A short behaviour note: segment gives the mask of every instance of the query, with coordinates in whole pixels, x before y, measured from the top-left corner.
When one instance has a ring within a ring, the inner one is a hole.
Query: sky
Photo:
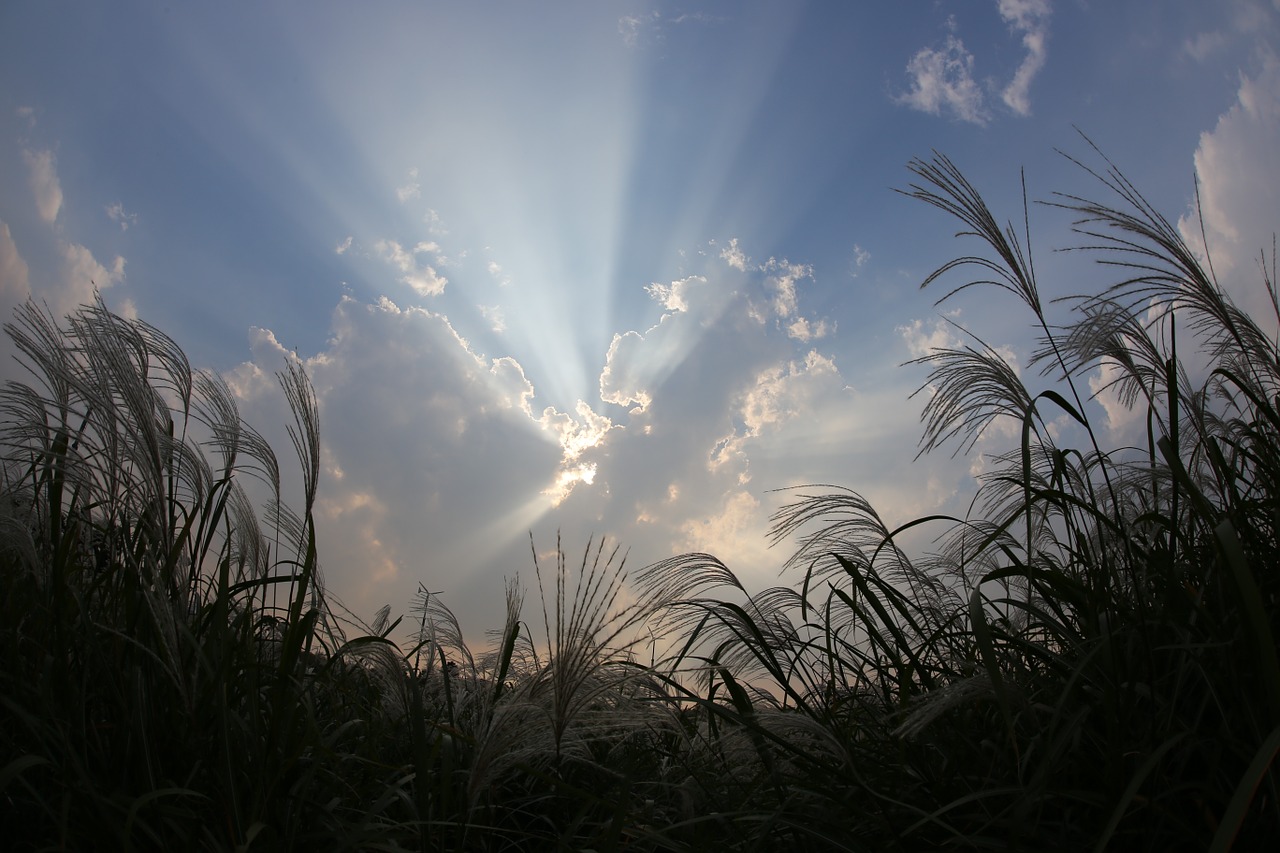
[[[156,324],[235,390],[244,416],[287,452],[283,401],[273,375],[291,358],[302,360],[318,393],[323,454],[316,524],[328,589],[359,616],[408,613],[420,584],[444,597],[472,636],[501,623],[504,577],[534,584],[530,537],[544,558],[560,538],[577,555],[593,536],[621,546],[632,569],[688,550],[715,553],[754,588],[775,585],[789,545],[768,546],[769,519],[797,484],[834,484],[860,490],[892,525],[932,512],[965,513],[986,451],[1008,440],[995,429],[970,454],[917,456],[925,369],[903,363],[959,339],[955,321],[1025,364],[1031,317],[1012,301],[976,291],[941,306],[918,286],[936,266],[970,250],[944,215],[904,196],[911,158],[947,154],[978,187],[1001,218],[1021,219],[1023,175],[1031,201],[1104,191],[1062,153],[1099,165],[1086,134],[1193,243],[1204,230],[1222,286],[1260,311],[1257,262],[1280,223],[1280,0],[906,0],[902,2],[410,0],[190,3],[9,0],[0,7],[0,312],[33,297],[61,316],[99,293],[112,310]],[[1100,290],[1108,272],[1063,249],[1079,243],[1063,210],[1031,206],[1033,246],[1045,298]],[[1127,418],[1105,397],[1090,405],[1118,436]],[[5,349],[0,379],[22,375]],[[296,478],[285,500],[302,501]]]

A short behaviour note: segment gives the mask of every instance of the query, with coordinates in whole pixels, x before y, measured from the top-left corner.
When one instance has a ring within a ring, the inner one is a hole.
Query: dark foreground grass
[[[425,591],[415,612],[362,625],[324,593],[312,514],[319,476],[319,418],[307,377],[292,363],[279,375],[303,483],[290,511],[273,449],[238,415],[234,396],[217,377],[193,370],[173,340],[96,302],[61,322],[29,304],[7,326],[31,378],[3,389],[3,492],[0,496],[0,819],[7,849],[412,850],[1083,850],[1260,849],[1280,835],[1275,756],[1280,747],[1280,546],[1280,350],[1257,321],[1234,307],[1174,229],[1109,164],[1089,173],[1110,202],[1055,196],[1117,283],[1066,307],[1045,304],[1029,253],[1029,228],[1003,227],[949,160],[914,161],[910,195],[955,217],[976,248],[926,281],[995,286],[1024,305],[1041,341],[1030,362],[1043,372],[1032,387],[981,340],[928,355],[923,449],[971,448],[984,429],[1006,421],[1020,439],[991,459],[969,518],[926,517],[891,530],[859,494],[829,485],[797,489],[775,518],[774,536],[795,542],[786,585],[750,595],[713,555],[683,555],[629,574],[618,552],[601,542],[536,568],[537,607],[513,584],[492,649],[473,653],[448,607]],[[1098,366],[1146,428],[1136,447],[1109,447],[1078,387]],[[917,528],[940,533],[933,553],[908,555],[895,543]],[[640,655],[654,635],[673,651],[662,661]],[[1260,281],[1275,301],[1274,269]]]

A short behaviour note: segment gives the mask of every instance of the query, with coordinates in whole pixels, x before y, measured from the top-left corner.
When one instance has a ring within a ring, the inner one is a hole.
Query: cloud
[[[783,559],[766,547],[770,509],[779,499],[767,490],[805,482],[852,482],[898,511],[954,491],[958,467],[903,472],[913,450],[912,410],[898,384],[888,396],[862,395],[842,376],[836,356],[820,347],[815,330],[832,325],[825,317],[806,315],[802,282],[812,271],[805,265],[775,260],[743,270],[713,252],[701,254],[687,278],[647,287],[656,319],[646,328],[612,334],[599,377],[598,395],[562,409],[538,404],[539,376],[524,367],[541,362],[519,351],[483,357],[441,313],[397,305],[385,297],[367,305],[347,296],[335,307],[327,346],[304,360],[320,400],[323,459],[320,506],[321,555],[330,590],[365,615],[388,601],[403,612],[419,581],[442,590],[469,630],[477,632],[498,618],[500,578],[528,571],[528,533],[544,544],[560,533],[571,550],[599,535],[631,547],[639,565],[692,548],[716,552],[755,585],[765,584]],[[249,421],[260,426],[285,419],[270,377],[288,355],[268,331],[258,330],[249,342],[253,358],[229,375]],[[266,434],[277,448],[290,446],[278,428]],[[800,319],[808,325],[808,343],[795,333]],[[390,258],[411,253],[386,245]]]
[[[978,125],[985,125],[990,118],[984,91],[974,76],[975,59],[958,36],[956,19],[951,16],[946,24],[950,32],[941,48],[922,48],[909,61],[906,68],[911,88],[896,98],[896,102],[933,115],[945,115]],[[1023,117],[1031,115],[1030,90],[1034,80],[1046,62],[1051,9],[1049,0],[997,0],[997,10],[1014,35],[1020,38],[1026,54],[1009,82],[1000,92],[1001,100],[1014,113]]]
[[[1211,263],[1220,283],[1233,299],[1258,319],[1270,323],[1273,313],[1263,286],[1259,265],[1263,253],[1271,256],[1274,235],[1280,226],[1280,190],[1273,177],[1280,173],[1280,60],[1271,58],[1255,76],[1241,75],[1236,102],[1219,117],[1213,129],[1202,133],[1194,157],[1198,183],[1200,206]],[[1192,208],[1177,221],[1183,239],[1203,253],[1199,214]]]
[[[896,98],[899,103],[932,115],[948,114],[961,120],[981,125],[986,123],[988,119],[982,91],[973,77],[974,56],[966,50],[962,41],[955,34],[949,34],[942,49],[923,48],[909,60],[906,71],[910,79],[910,90]]]
[[[903,326],[899,326],[896,330],[905,342],[912,359],[923,358],[936,350],[959,348],[964,344],[954,325],[941,318],[933,318],[927,327],[922,319],[916,319]]]
[[[737,238],[733,238],[729,242],[728,246],[720,252],[721,259],[725,260],[731,267],[740,271],[745,271],[749,260],[739,248]]]
[[[1019,116],[1027,116],[1031,113],[1029,93],[1032,82],[1043,66],[1047,57],[1048,22],[1051,12],[1048,0],[998,0],[998,8],[1001,16],[1016,34],[1021,36],[1026,55],[1016,71],[1012,80],[1002,92],[1002,101]]]
[[[125,231],[138,223],[138,217],[136,213],[128,213],[120,202],[115,202],[105,207],[105,211],[109,219],[119,224],[122,231]]]
[[[690,520],[681,525],[677,551],[712,553],[732,568],[758,563],[761,544],[761,531],[767,527],[768,517],[759,499],[746,490],[737,490],[726,495],[713,516]]]
[[[63,195],[56,172],[54,154],[49,150],[33,151],[24,149],[23,158],[29,170],[29,184],[35,199],[37,210],[42,220],[50,224],[55,223],[63,201]]]
[[[626,45],[633,47],[638,44],[644,34],[660,20],[660,13],[655,11],[647,15],[632,15],[620,17],[618,24],[618,31]]]
[[[352,247],[353,237],[349,235],[334,247],[335,254],[342,255],[344,254]]]
[[[320,527],[323,560],[333,588],[367,614],[387,600],[404,607],[419,577],[459,586],[465,573],[488,566],[498,541],[484,534],[487,522],[510,517],[513,525],[501,534],[517,542],[533,518],[519,513],[532,497],[541,512],[551,507],[543,492],[557,482],[564,454],[555,436],[543,430],[529,410],[534,389],[515,358],[484,359],[475,353],[444,316],[419,308],[403,308],[384,298],[366,305],[345,296],[332,314],[330,342],[325,349],[304,360],[320,404],[324,466],[319,510],[326,520]],[[270,377],[289,356],[268,330],[257,330],[250,341],[253,358],[228,376],[244,406],[246,418],[256,424],[279,424],[285,417]],[[278,428],[268,436],[277,448],[290,446]]]
[[[439,258],[439,247],[433,242],[419,242],[411,251],[404,249],[397,241],[381,240],[374,247],[386,260],[405,274],[399,278],[401,282],[408,285],[421,296],[437,296],[443,293],[448,282],[447,278],[437,273],[434,267],[428,264],[419,265],[418,256],[424,254],[432,254]]]
[[[412,199],[421,198],[421,189],[420,184],[417,179],[419,173],[417,168],[410,169],[409,176],[410,180],[404,185],[396,189],[396,194],[399,201],[404,203]]]
[[[24,150],[21,155],[29,171],[29,178],[39,219],[46,227],[27,237],[35,249],[27,248],[25,257],[7,223],[0,221],[0,310],[7,319],[14,307],[32,296],[48,307],[55,317],[62,317],[94,299],[95,295],[124,282],[126,261],[119,254],[106,263],[99,261],[88,247],[66,238],[58,221],[63,199],[54,156],[50,150]],[[113,308],[126,316],[137,312],[133,304],[127,298],[113,300]],[[137,219],[121,210],[126,225]],[[108,216],[116,205],[107,207]]]
[[[620,18],[618,22],[618,31],[627,47],[633,47],[646,42],[660,42],[665,38],[667,30],[673,27],[694,23],[707,25],[721,22],[723,18],[702,12],[684,13],[664,18],[660,12],[656,10],[646,14],[628,15]]]
[[[1229,43],[1226,35],[1218,30],[1199,33],[1185,40],[1183,46],[1184,52],[1197,62],[1202,62],[1214,54],[1225,48]]]
[[[24,302],[30,296],[29,269],[27,263],[21,256],[12,238],[8,224],[0,220],[0,305],[6,318],[11,316],[13,307]]]
[[[66,312],[81,304],[92,301],[94,292],[104,290],[124,280],[125,259],[119,255],[114,258],[111,267],[106,267],[94,257],[90,250],[80,244],[64,243],[60,245],[63,290],[60,295],[61,311]]]
[[[483,317],[489,322],[491,330],[498,334],[506,331],[507,327],[504,312],[500,305],[488,306],[480,305],[478,309]]]

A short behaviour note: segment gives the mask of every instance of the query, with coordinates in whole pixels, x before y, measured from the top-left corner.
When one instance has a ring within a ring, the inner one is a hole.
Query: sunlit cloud
[[[29,185],[34,197],[38,213],[45,222],[51,224],[56,220],[63,201],[63,195],[56,171],[54,153],[49,150],[23,150],[23,159],[29,171]]]
[[[721,251],[720,256],[730,266],[741,271],[745,271],[748,264],[749,260],[739,247],[737,238],[732,238],[727,246]]]
[[[419,263],[418,256],[426,254],[438,256],[439,248],[434,242],[420,242],[410,250],[404,249],[397,241],[381,240],[375,244],[375,248],[385,260],[392,264],[404,274],[399,281],[408,285],[421,296],[437,296],[444,292],[448,279],[437,273],[432,265]]]
[[[1262,283],[1260,264],[1264,257],[1272,258],[1275,223],[1280,222],[1280,189],[1271,177],[1280,173],[1280,59],[1269,58],[1257,74],[1241,76],[1236,102],[1219,117],[1213,129],[1202,133],[1194,158],[1198,183],[1199,211],[1191,209],[1177,221],[1182,237],[1204,256],[1205,244],[1201,234],[1201,215],[1208,246],[1208,257],[1219,281],[1233,299],[1259,321],[1274,326],[1274,311]]]

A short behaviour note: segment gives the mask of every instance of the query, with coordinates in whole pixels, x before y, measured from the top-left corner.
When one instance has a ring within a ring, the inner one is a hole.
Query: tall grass
[[[276,454],[240,416],[234,395],[217,376],[192,369],[175,342],[143,322],[116,317],[99,301],[60,321],[28,304],[5,326],[30,377],[0,391],[0,817],[10,849],[533,850],[1257,849],[1280,834],[1275,756],[1280,749],[1280,546],[1280,349],[1258,321],[1236,308],[1174,228],[1108,163],[1084,171],[1106,200],[1060,194],[1048,202],[1075,215],[1082,244],[1116,280],[1098,293],[1048,301],[1035,270],[1028,204],[1017,227],[1001,223],[950,160],[914,160],[907,194],[957,220],[972,248],[924,282],[956,301],[972,287],[996,288],[1024,307],[1038,338],[1028,377],[977,337],[924,356],[922,452],[973,453],[981,436],[1016,436],[990,456],[968,517],[928,516],[892,526],[856,491],[823,485],[794,489],[774,517],[773,540],[792,543],[783,585],[752,593],[713,554],[683,554],[629,573],[623,553],[598,539],[573,560],[563,545],[532,559],[537,605],[516,580],[507,586],[505,619],[484,650],[472,650],[452,610],[424,586],[412,612],[360,622],[324,591],[312,512],[319,490],[319,406],[299,365],[288,362],[279,375],[302,479],[291,511]],[[1141,415],[1133,445],[1114,447],[1085,386],[1101,367],[1110,392]],[[901,543],[936,534],[932,551],[912,554]],[[1276,306],[1274,263],[1260,278]]]
[[[715,589],[737,583],[714,559],[694,555],[654,567],[654,582],[686,586],[673,623],[690,632],[710,682],[698,704],[711,716],[753,732],[762,768],[785,758],[795,770],[772,795],[756,790],[757,812],[800,824],[815,846],[998,849],[1255,849],[1280,835],[1275,757],[1280,744],[1280,669],[1277,664],[1280,497],[1280,351],[1255,320],[1234,306],[1174,228],[1112,166],[1088,171],[1112,202],[1062,194],[1050,202],[1075,214],[1087,250],[1122,277],[1099,294],[1075,297],[1065,326],[1051,321],[1033,268],[1028,209],[1019,228],[1001,225],[953,163],[941,156],[910,164],[917,181],[906,194],[956,218],[977,251],[947,263],[924,282],[928,288],[970,270],[939,301],[955,299],[970,287],[996,287],[1024,305],[1041,341],[1032,358],[1044,377],[1034,387],[982,340],[929,353],[922,453],[954,444],[967,453],[992,425],[1006,422],[1021,439],[1006,452],[991,455],[971,518],[925,517],[891,530],[860,495],[832,487],[801,488],[774,518],[776,538],[796,537],[791,586],[765,591],[738,605]],[[1144,445],[1109,449],[1079,386],[1086,374],[1105,365],[1118,398],[1146,415]],[[943,526],[936,553],[910,557],[895,544],[909,528]],[[732,687],[743,676],[771,686],[748,697]],[[1274,272],[1261,281],[1275,303]],[[716,701],[717,677],[733,698]]]

